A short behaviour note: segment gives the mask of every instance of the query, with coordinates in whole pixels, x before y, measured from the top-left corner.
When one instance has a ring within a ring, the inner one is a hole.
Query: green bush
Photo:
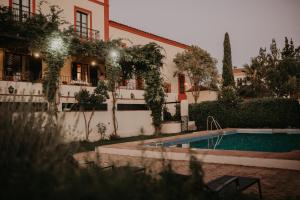
[[[199,104],[190,104],[190,115],[191,119],[195,121],[197,126],[199,130],[207,130],[206,120],[208,116],[213,116],[219,123],[223,128],[292,128],[300,128],[300,106],[297,100],[291,99],[286,99],[263,98],[257,99],[247,100],[243,102],[233,105],[228,104],[219,101],[203,102]]]
[[[61,128],[57,125],[56,116],[50,116],[45,113],[31,113],[30,109],[24,110],[0,106],[0,195],[0,199],[9,200],[29,199],[34,200],[51,200],[55,199],[72,200],[104,200],[125,199],[140,200],[171,199],[175,200],[188,199],[206,199],[203,183],[203,173],[201,167],[195,159],[191,159],[190,168],[191,177],[186,181],[177,180],[171,167],[165,164],[159,179],[155,174],[143,173],[135,174],[130,168],[122,170],[102,170],[97,166],[86,168],[80,168],[77,164],[72,155],[76,148],[64,143],[61,136]]]

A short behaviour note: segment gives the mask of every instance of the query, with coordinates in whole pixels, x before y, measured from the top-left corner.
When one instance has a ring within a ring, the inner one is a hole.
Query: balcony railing
[[[11,10],[13,20],[16,21],[21,22],[25,22],[26,20],[34,15],[35,14],[28,11],[25,11],[20,9],[14,8],[9,9]]]
[[[97,82],[99,81],[92,79],[88,81],[84,80],[75,80],[71,78],[73,77],[67,76],[60,76],[60,80],[59,78],[60,84],[69,85],[77,85],[88,86],[92,86],[96,87],[97,86]]]
[[[79,30],[81,29],[75,29],[75,32],[80,38],[90,40],[100,40],[100,31],[88,28],[82,28],[84,29]]]
[[[98,82],[98,80],[96,79],[91,79],[87,81],[83,80],[75,80],[71,78],[73,77],[67,76],[60,76],[60,84],[67,85],[74,85],[89,86],[96,87]],[[144,87],[136,85],[132,81],[125,86],[119,86],[118,89],[133,90],[144,90]]]
[[[30,72],[26,73],[16,73],[12,75],[2,75],[4,74],[0,73],[0,81],[6,81],[23,82],[41,82],[42,78],[43,77],[35,77],[31,74],[30,73]]]

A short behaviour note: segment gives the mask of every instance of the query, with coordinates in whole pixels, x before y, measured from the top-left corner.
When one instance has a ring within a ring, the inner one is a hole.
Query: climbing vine
[[[5,7],[0,7],[0,47],[10,48],[13,51],[22,49],[24,53],[35,52],[39,53],[47,66],[46,70],[43,76],[43,89],[45,96],[49,103],[51,110],[56,111],[56,98],[59,85],[59,75],[66,59],[73,56],[80,59],[80,57],[84,58],[88,57],[97,60],[97,62],[105,64],[107,68],[108,89],[112,92],[114,106],[117,98],[116,93],[120,78],[129,79],[137,76],[145,79],[145,100],[151,111],[152,120],[155,127],[156,133],[159,133],[161,121],[161,115],[165,96],[163,88],[163,81],[161,77],[161,73],[162,61],[164,57],[161,47],[154,43],[150,43],[145,45],[136,45],[126,48],[122,47],[121,39],[108,41],[96,40],[83,40],[74,34],[74,27],[61,31],[60,26],[65,23],[60,14],[64,11],[57,6],[50,6],[50,14],[44,14],[39,10],[36,14],[21,22],[17,23],[13,18],[13,14],[9,8]],[[117,60],[113,60],[110,56],[112,49],[117,49],[119,56]],[[113,108],[114,134],[117,134],[117,127],[115,115],[115,105]],[[14,45],[11,45],[10,41],[14,41]]]
[[[164,55],[162,53],[163,48],[154,43],[150,43],[143,46],[139,45],[127,48],[124,53],[125,55],[120,62],[121,66],[123,66],[123,74],[127,74],[127,77],[132,77],[133,74],[143,77],[145,81],[145,91],[144,96],[146,103],[150,109],[152,118],[152,123],[155,128],[155,134],[159,134],[161,129],[162,117],[163,106],[165,102],[165,93],[163,87],[163,80],[161,74],[161,68],[163,64]]]
[[[153,124],[155,128],[155,134],[159,134],[160,133],[162,118],[162,114],[163,106],[165,102],[165,93],[163,89],[163,80],[161,77],[160,70],[158,66],[151,66],[152,70],[148,71],[150,72],[145,73],[145,82],[146,84],[144,97],[147,104],[151,111],[152,121]]]

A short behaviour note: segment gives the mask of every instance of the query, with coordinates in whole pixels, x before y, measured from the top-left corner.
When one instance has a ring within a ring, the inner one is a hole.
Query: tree
[[[230,42],[229,35],[226,31],[223,45],[224,49],[223,64],[223,71],[222,75],[223,81],[223,86],[235,86],[235,84],[232,67],[231,47]]]
[[[197,46],[191,46],[190,48],[181,53],[176,54],[174,61],[177,67],[177,70],[174,75],[181,73],[186,73],[188,77],[192,87],[192,94],[196,104],[198,100],[200,95],[200,88],[204,86],[204,87],[211,88],[216,85],[217,79],[217,72],[216,65],[217,61],[213,58],[212,58],[208,52],[204,50]]]
[[[266,49],[260,48],[259,55],[256,57],[252,58],[251,63],[250,65],[244,65],[244,71],[246,74],[246,82],[247,84],[240,87],[239,89],[239,93],[244,95],[241,96],[248,97],[262,97],[269,96],[271,95],[266,82],[266,76],[268,64],[268,60],[267,56]]]
[[[246,82],[239,87],[239,92],[241,96],[248,97],[264,97],[268,96],[283,97],[296,97],[299,95],[300,87],[300,59],[299,55],[300,51],[300,47],[295,48],[292,38],[290,41],[285,37],[285,45],[281,52],[277,47],[276,42],[273,38],[270,48],[270,53],[267,53],[266,48],[260,48],[259,55],[251,60],[251,64],[245,66],[246,78]]]
[[[75,94],[75,98],[78,102],[79,108],[83,115],[85,124],[85,130],[86,138],[84,139],[88,140],[91,132],[90,125],[93,116],[97,105],[101,104],[106,101],[109,97],[108,93],[108,89],[104,81],[99,80],[97,87],[94,89],[94,93],[90,94],[88,90],[84,89],[80,90],[79,92]],[[85,112],[90,109],[90,107],[92,111],[89,118],[88,120]]]
[[[280,97],[296,97],[297,93],[300,89],[299,85],[300,77],[300,60],[298,56],[299,52],[299,47],[295,49],[294,44],[292,39],[289,41],[285,36],[285,45],[281,52],[277,48],[274,44],[276,44],[275,40],[272,41],[271,49],[271,53],[269,56],[269,63],[266,78],[268,86],[273,92],[275,96]],[[278,58],[274,56],[274,51],[278,53]]]
[[[116,111],[117,95],[116,91],[121,78],[122,69],[120,65],[118,64],[117,59],[119,58],[110,56],[106,59],[106,77],[108,81],[108,89],[111,93],[112,97],[112,111],[113,125],[114,131],[112,135],[115,136],[117,136],[117,126]]]
[[[231,106],[234,106],[239,105],[237,104],[241,102],[241,100],[235,87],[231,86],[225,86],[227,87],[223,87],[222,89],[218,94],[218,101],[223,103],[223,104]]]

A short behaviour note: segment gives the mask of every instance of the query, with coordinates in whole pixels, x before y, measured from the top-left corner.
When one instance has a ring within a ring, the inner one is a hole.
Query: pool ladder
[[[222,128],[218,122],[213,116],[208,116],[207,119],[207,132],[214,130],[215,127],[215,130],[219,130],[222,133],[224,133],[220,130],[222,130]],[[219,134],[217,138],[217,140],[215,144],[213,142],[213,138],[212,141],[213,149],[216,149],[217,145],[219,145],[222,139],[223,135],[223,134]],[[208,137],[208,148],[210,148],[210,140]]]

